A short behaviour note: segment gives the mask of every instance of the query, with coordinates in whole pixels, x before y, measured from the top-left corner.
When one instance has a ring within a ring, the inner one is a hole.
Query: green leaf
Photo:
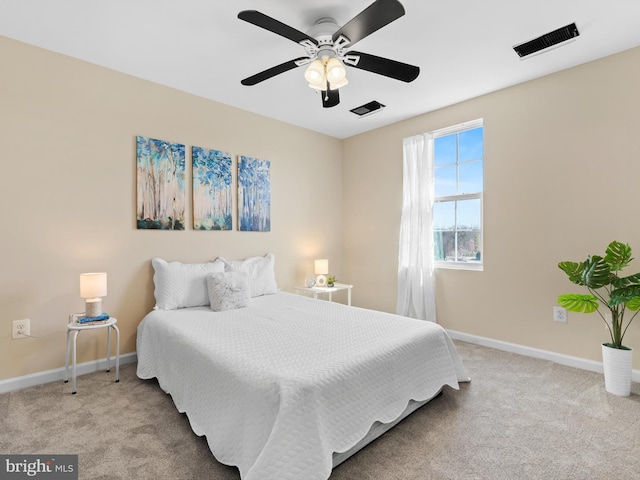
[[[640,273],[629,276],[621,278],[617,278],[613,283],[613,285],[617,288],[623,287],[628,285],[631,284],[636,284],[640,283]]]
[[[599,304],[598,300],[595,296],[588,294],[565,294],[559,296],[557,300],[559,305],[569,311],[581,313],[591,313],[598,310]]]
[[[611,297],[609,303],[612,307],[624,303],[630,310],[637,310],[640,305],[640,285],[631,285],[616,289],[611,292]]]
[[[566,261],[558,263],[558,267],[566,273],[572,283],[580,285],[585,285],[582,281],[583,264],[581,263]]]
[[[616,241],[612,241],[607,247],[604,260],[609,266],[611,271],[615,272],[621,270],[631,262],[632,258],[632,254],[631,247],[627,244]]]
[[[595,289],[601,288],[612,283],[613,278],[609,264],[600,256],[595,255],[590,257],[583,263],[582,284],[590,288]]]
[[[636,311],[640,309],[640,297],[634,297],[634,298],[627,301],[626,304],[627,309],[628,309],[632,311]]]

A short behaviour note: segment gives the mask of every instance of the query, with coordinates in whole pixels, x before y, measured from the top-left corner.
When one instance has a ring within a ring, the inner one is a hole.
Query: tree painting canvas
[[[232,160],[230,154],[219,151],[193,146],[192,151],[193,191],[193,214],[195,230],[232,230]]]
[[[270,231],[270,162],[240,155],[238,162],[238,230],[243,231],[257,231],[266,232]]]
[[[137,135],[137,229],[185,230],[185,145],[150,138]]]

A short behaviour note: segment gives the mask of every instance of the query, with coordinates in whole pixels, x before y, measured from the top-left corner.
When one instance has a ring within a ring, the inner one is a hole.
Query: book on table
[[[88,317],[84,316],[77,319],[77,323],[84,325],[97,324],[103,324],[107,322],[111,317],[106,313],[96,316]]]

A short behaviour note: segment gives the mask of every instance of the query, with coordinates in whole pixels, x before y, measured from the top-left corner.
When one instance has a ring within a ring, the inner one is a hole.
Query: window
[[[483,125],[481,119],[433,132],[434,186],[434,198],[433,221],[435,266],[443,268],[459,268],[481,270],[482,266],[483,158]]]

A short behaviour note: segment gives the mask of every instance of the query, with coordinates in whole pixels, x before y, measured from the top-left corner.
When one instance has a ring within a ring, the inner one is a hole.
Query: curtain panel
[[[434,267],[433,209],[434,201],[433,146],[433,136],[428,133],[403,139],[403,201],[399,242],[398,285],[396,314],[436,322]]]

